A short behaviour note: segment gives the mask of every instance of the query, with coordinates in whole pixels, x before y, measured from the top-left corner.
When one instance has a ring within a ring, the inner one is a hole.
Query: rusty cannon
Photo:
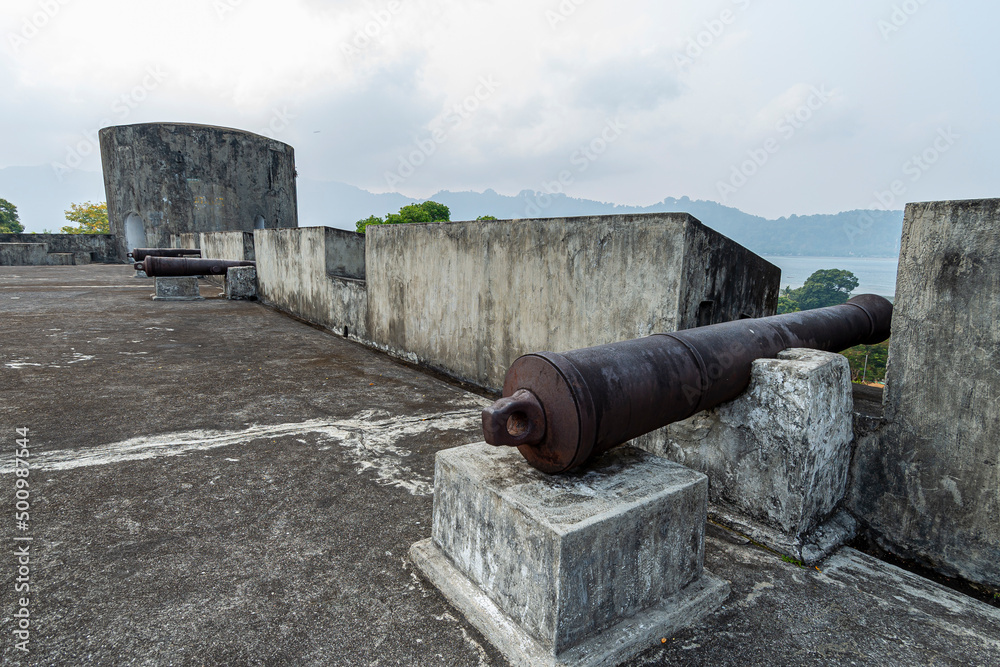
[[[493,446],[516,446],[530,465],[551,475],[582,467],[606,451],[639,436],[737,397],[749,386],[753,360],[776,357],[782,350],[799,347],[838,352],[859,344],[874,344],[889,338],[893,304],[879,296],[865,294],[853,298],[843,305],[755,319],[744,319],[562,353],[541,352],[520,357],[507,370],[501,399],[482,412],[484,439]]]
[[[201,257],[201,253],[199,249],[183,248],[135,248],[128,253],[128,257],[132,258],[135,262],[139,262],[149,256],[170,257],[181,257],[186,256]]]
[[[256,266],[255,261],[244,261],[201,258],[148,256],[133,265],[137,271],[144,271],[148,277],[173,277],[211,275],[225,275],[229,267],[244,266]]]

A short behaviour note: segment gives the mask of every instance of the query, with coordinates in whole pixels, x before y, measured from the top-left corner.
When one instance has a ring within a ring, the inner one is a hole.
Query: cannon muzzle
[[[531,466],[551,475],[579,468],[606,451],[639,436],[737,397],[749,386],[753,360],[774,357],[785,349],[796,347],[836,352],[861,344],[883,342],[889,335],[893,304],[877,295],[858,295],[842,305],[763,318],[745,319],[562,353],[542,352],[519,357],[507,370],[501,399],[482,412],[484,439],[494,446],[516,446]]]
[[[202,256],[200,250],[187,248],[135,248],[127,254],[136,262],[141,262],[146,256],[175,257],[189,256],[198,257]]]
[[[138,271],[144,271],[149,277],[165,277],[215,275],[225,275],[229,267],[240,266],[256,266],[255,261],[244,261],[198,258],[176,257],[166,257],[151,255],[145,257],[142,262],[137,262],[133,267]]]

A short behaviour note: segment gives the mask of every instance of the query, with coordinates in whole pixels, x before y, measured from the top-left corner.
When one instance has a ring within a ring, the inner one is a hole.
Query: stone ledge
[[[729,584],[703,569],[702,576],[674,595],[652,608],[647,609],[591,638],[555,655],[511,620],[488,596],[467,577],[461,573],[431,538],[412,544],[409,557],[421,572],[468,621],[487,637],[512,665],[531,667],[572,665],[582,667],[616,665],[659,643],[662,637],[669,637],[682,628],[696,624],[720,606],[729,595]]]

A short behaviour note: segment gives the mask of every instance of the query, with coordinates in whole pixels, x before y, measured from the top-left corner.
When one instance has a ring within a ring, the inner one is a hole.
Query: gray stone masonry
[[[47,264],[47,245],[43,243],[13,242],[9,243],[0,243],[0,266],[18,266],[41,265]]]
[[[439,452],[436,458],[432,539],[415,544],[410,553],[426,576],[515,664],[616,664],[676,629],[695,623],[723,602],[729,587],[703,571],[707,484],[706,476],[632,447],[613,451],[585,473],[549,477],[530,467],[516,450],[481,443]]]
[[[227,299],[244,299],[253,300],[257,298],[257,274],[256,267],[252,266],[237,266],[228,268],[225,278],[225,295]]]
[[[875,433],[859,440],[853,463],[849,508],[881,546],[905,558],[917,560],[950,576],[958,576],[1000,590],[1000,381],[1000,199],[909,204],[905,213],[884,400],[884,422]]]
[[[197,277],[154,277],[155,287],[155,291],[154,300],[176,301],[189,300],[201,300],[200,292]]]
[[[848,361],[842,355],[806,349],[789,349],[774,358],[754,361],[750,386],[739,398],[633,441],[638,446],[709,475],[710,514],[718,520],[783,553],[811,564],[854,535],[854,522],[845,514],[839,514],[824,525],[845,495],[853,434],[850,373]]]

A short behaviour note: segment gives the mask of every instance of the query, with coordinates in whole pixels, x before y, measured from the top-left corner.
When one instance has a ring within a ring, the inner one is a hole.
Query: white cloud
[[[836,93],[731,203],[754,213],[772,216],[859,207],[939,125],[950,124],[977,138],[957,147],[911,191],[987,195],[989,160],[999,141],[996,92],[982,83],[991,80],[997,50],[987,29],[1000,10],[984,3],[976,11],[930,2],[887,42],[876,25],[894,3],[856,0],[818,5],[795,2],[652,0],[606,3],[593,0],[371,0],[364,2],[309,0],[177,0],[166,4],[125,0],[6,0],[0,16],[0,82],[10,94],[0,116],[9,129],[0,145],[0,166],[61,161],[86,132],[101,122],[187,121],[263,130],[280,113],[295,116],[277,137],[294,145],[301,172],[385,191],[385,175],[438,129],[447,135],[399,189],[411,195],[466,188],[535,189],[563,169],[577,149],[599,135],[608,119],[620,118],[629,128],[568,189],[569,194],[630,203],[651,203],[669,195],[717,198],[715,184],[739,157],[775,132],[779,120],[808,102],[812,87],[825,86]],[[166,73],[164,80],[134,99],[152,67]],[[455,108],[475,97],[475,111],[455,118]],[[476,96],[484,80],[498,83],[487,96]],[[35,27],[41,7],[59,7]],[[697,58],[680,67],[694,42]],[[100,168],[91,154],[82,168]]]

